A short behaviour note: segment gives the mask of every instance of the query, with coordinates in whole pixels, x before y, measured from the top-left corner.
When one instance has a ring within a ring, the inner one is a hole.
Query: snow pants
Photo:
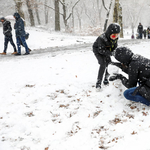
[[[103,55],[97,54],[95,54],[96,58],[97,58],[98,62],[100,65],[97,79],[99,82],[102,82],[103,76],[105,71],[105,78],[106,80],[109,76],[109,74],[107,70],[108,65],[111,61],[111,59],[108,55],[107,57]]]
[[[135,96],[132,95],[134,91],[137,87],[132,87],[134,88],[126,89],[128,90],[124,91],[124,93],[123,93],[125,98],[129,100],[142,103],[148,106],[150,105],[150,101],[146,99],[139,94],[139,92],[137,92]]]
[[[13,47],[14,48],[14,52],[18,51],[16,49],[16,47],[13,41],[12,36],[7,37],[9,36],[5,36],[5,38],[4,41],[5,39],[4,46],[4,52],[6,53],[7,48],[8,46],[8,42],[10,42],[10,43]]]

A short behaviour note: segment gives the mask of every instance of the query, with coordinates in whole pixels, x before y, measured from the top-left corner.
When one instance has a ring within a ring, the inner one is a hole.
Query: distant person
[[[143,31],[144,39],[146,39],[147,32],[145,28]]]
[[[15,45],[13,41],[12,34],[12,29],[10,21],[6,20],[3,16],[0,20],[2,22],[3,26],[3,34],[5,35],[4,44],[4,49],[3,53],[0,53],[2,55],[6,55],[7,48],[8,46],[9,41],[10,43],[13,47],[14,51],[12,54],[16,54],[17,52],[16,46]]]
[[[19,14],[20,13],[14,13],[14,15],[13,15],[16,20],[16,22],[14,26],[14,27],[16,34],[17,45],[18,49],[18,53],[14,55],[18,56],[21,55],[21,41],[24,47],[25,47],[26,53],[23,55],[27,55],[30,54],[28,48],[28,46],[26,42],[25,35],[24,23],[22,19]]]
[[[150,59],[148,59],[140,55],[135,54],[129,49],[125,47],[119,47],[121,48],[117,48],[114,54],[114,57],[121,63],[111,63],[122,69],[122,71],[128,74],[128,76],[127,78],[121,74],[115,74],[109,78],[109,81],[113,81],[119,79],[121,80],[123,85],[127,88],[128,88],[124,93],[124,97],[129,100],[142,103],[149,106],[150,104]]]
[[[147,29],[148,39],[150,39],[150,25]]]
[[[134,39],[134,34],[132,34],[131,39]]]
[[[114,50],[115,50],[118,44],[117,43],[119,37],[120,29],[120,25],[116,23],[113,23],[109,25],[105,33],[104,33],[97,38],[93,45],[93,51],[97,59],[99,64],[100,64],[97,80],[96,85],[96,89],[101,89],[101,84],[103,79],[103,84],[105,85],[109,84],[108,78],[109,76],[109,74],[107,70],[108,65],[111,61],[110,55],[111,57]],[[103,78],[104,72],[105,74],[104,80]]]
[[[139,39],[142,39],[143,27],[143,26],[140,22],[138,26]]]

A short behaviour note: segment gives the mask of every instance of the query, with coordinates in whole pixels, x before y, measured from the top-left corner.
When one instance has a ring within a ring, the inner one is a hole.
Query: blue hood
[[[17,21],[20,17],[19,13],[15,12],[17,13],[13,13],[15,14],[13,15],[16,19]]]

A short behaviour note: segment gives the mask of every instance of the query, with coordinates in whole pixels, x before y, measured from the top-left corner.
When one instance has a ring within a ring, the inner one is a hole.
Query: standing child
[[[105,71],[105,75],[104,80],[103,82],[105,86],[106,85],[109,84],[108,80],[109,74],[107,70],[108,64],[111,63],[111,59],[110,56],[112,56],[112,53],[116,48],[118,44],[117,45],[118,38],[120,31],[120,25],[116,23],[111,23],[113,24],[110,24],[105,33],[104,33],[97,38],[93,45],[93,51],[97,59],[100,66],[99,70],[96,84],[96,88],[99,89],[101,88],[101,83],[103,79],[103,75]]]

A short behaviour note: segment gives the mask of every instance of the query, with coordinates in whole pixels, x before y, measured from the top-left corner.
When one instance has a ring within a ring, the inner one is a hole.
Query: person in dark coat
[[[150,39],[150,25],[147,29],[148,39]]]
[[[111,57],[114,50],[115,50],[118,44],[117,45],[118,38],[120,31],[120,25],[116,23],[113,23],[109,25],[105,33],[104,33],[97,38],[93,45],[93,51],[100,65],[97,79],[96,86],[97,89],[100,89],[101,87],[102,79],[104,84],[105,85],[109,84],[108,78],[109,76],[109,74],[107,70],[108,65],[111,61],[110,55]],[[104,71],[105,73],[104,81],[103,79]]]
[[[147,32],[145,28],[143,31],[144,39],[146,39]]]
[[[139,39],[142,39],[143,27],[143,26],[140,22],[138,26]]]
[[[6,20],[3,16],[0,20],[2,22],[3,26],[3,33],[5,36],[4,42],[5,40],[4,45],[4,49],[3,53],[0,53],[2,55],[6,55],[7,48],[8,46],[9,41],[10,43],[13,47],[14,48],[14,52],[11,54],[16,54],[17,52],[16,46],[15,45],[13,41],[12,34],[12,29],[10,21]]]
[[[128,88],[124,93],[125,98],[136,102],[140,102],[149,106],[150,104],[150,60],[140,55],[135,54],[129,49],[125,47],[120,47],[122,48],[117,48],[114,54],[115,59],[119,61],[121,63],[113,64],[115,65],[122,69],[124,72],[128,74],[128,78],[125,77],[121,74],[115,74],[109,78],[109,81],[113,81],[117,79],[120,79],[125,87]]]
[[[13,15],[16,20],[16,22],[14,26],[15,31],[16,35],[17,45],[18,49],[18,53],[14,55],[21,55],[21,41],[24,47],[25,47],[26,53],[23,55],[27,55],[30,54],[28,48],[28,46],[26,42],[25,35],[24,23],[22,19],[19,14],[20,13],[14,13],[14,15]]]

